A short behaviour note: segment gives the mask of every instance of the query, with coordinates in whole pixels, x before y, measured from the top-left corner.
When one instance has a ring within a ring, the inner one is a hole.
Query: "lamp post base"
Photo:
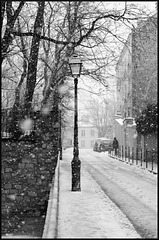
[[[60,150],[60,160],[62,160],[62,147]]]
[[[81,191],[80,180],[80,174],[81,162],[78,157],[74,157],[71,163],[72,171],[72,191]]]

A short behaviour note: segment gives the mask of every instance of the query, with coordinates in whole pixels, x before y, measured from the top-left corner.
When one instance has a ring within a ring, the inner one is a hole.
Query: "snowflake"
[[[40,34],[41,32],[41,28],[39,27],[38,26],[35,30],[37,34]]]
[[[41,112],[42,110],[42,114],[46,115],[49,114],[50,110],[50,108],[49,107],[46,107],[42,108]]]
[[[61,94],[65,94],[68,90],[68,86],[64,85],[62,85],[58,87],[58,92]]]
[[[7,197],[14,201],[16,199],[16,195],[12,194]]]
[[[137,138],[137,134],[134,134],[133,137],[133,139]]]
[[[36,154],[31,153],[30,156],[33,158],[37,157],[34,155]]]
[[[29,118],[26,119],[21,121],[20,126],[20,127],[23,131],[23,132],[32,130],[33,128],[33,120]]]

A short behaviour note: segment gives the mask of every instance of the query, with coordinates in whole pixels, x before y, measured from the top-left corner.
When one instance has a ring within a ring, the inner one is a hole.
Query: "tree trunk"
[[[39,47],[40,41],[40,37],[42,29],[44,19],[43,18],[44,12],[45,2],[41,1],[42,2],[38,2],[39,5],[35,22],[34,27],[34,33],[38,33],[38,35],[35,35],[33,36],[31,49],[29,60],[27,77],[26,88],[24,104],[24,109],[26,117],[27,116],[29,116],[31,108],[33,95],[35,87],[36,81],[37,67],[38,59]]]
[[[28,63],[27,51],[23,40],[23,36],[21,36],[21,50],[23,54],[24,59],[23,60],[23,72],[21,76],[21,78],[15,90],[15,99],[14,104],[11,111],[9,115],[10,121],[10,133],[12,133],[12,135],[16,140],[19,136],[19,128],[18,123],[20,119],[21,117],[22,119],[22,104],[20,102],[20,93],[22,85],[26,77],[27,73],[27,61]],[[21,29],[19,21],[18,20],[18,26],[20,32],[21,30]]]
[[[9,123],[10,127],[10,128],[9,132],[13,134],[12,135],[15,139],[19,138],[20,131],[19,130],[19,121],[22,117],[22,107],[20,103],[20,92],[22,84],[23,83],[26,76],[27,66],[26,60],[24,58],[24,65],[23,63],[24,68],[23,72],[21,76],[20,83],[19,81],[18,85],[15,90],[15,99],[13,107],[9,115],[10,115],[10,125]]]
[[[1,62],[2,65],[3,60],[6,58],[8,49],[10,45],[12,42],[13,38],[11,34],[12,31],[14,27],[14,25],[19,15],[22,8],[25,3],[24,1],[21,1],[18,7],[14,13],[13,15],[12,10],[13,10],[12,5],[12,1],[3,1],[2,4],[2,14],[1,19],[2,19],[4,14],[5,8],[5,3],[6,5],[7,23],[6,29],[3,37],[1,43],[1,55],[2,53]],[[2,24],[1,27],[2,29]]]

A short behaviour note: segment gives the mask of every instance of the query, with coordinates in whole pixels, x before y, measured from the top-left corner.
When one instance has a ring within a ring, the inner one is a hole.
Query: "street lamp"
[[[72,171],[72,191],[81,191],[80,180],[80,174],[81,162],[79,158],[78,138],[78,108],[77,93],[78,77],[80,76],[82,65],[82,63],[78,56],[79,55],[74,54],[73,55],[69,60],[69,64],[72,76],[74,77],[75,93],[74,104],[75,108],[74,119],[74,146],[73,155],[73,159],[71,163]]]
[[[58,106],[59,112],[59,150],[60,156],[59,154],[59,159],[62,160],[62,109],[61,105]]]

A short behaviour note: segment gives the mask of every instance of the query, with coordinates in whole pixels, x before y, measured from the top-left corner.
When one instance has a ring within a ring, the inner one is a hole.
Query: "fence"
[[[139,148],[120,146],[117,152],[117,155],[115,155],[115,153],[113,150],[109,152],[109,155],[112,157],[117,158],[122,161],[124,161],[131,164],[137,165],[154,172],[155,173],[157,173],[158,165],[158,152],[154,150],[147,150],[149,149],[144,150],[141,148]]]

